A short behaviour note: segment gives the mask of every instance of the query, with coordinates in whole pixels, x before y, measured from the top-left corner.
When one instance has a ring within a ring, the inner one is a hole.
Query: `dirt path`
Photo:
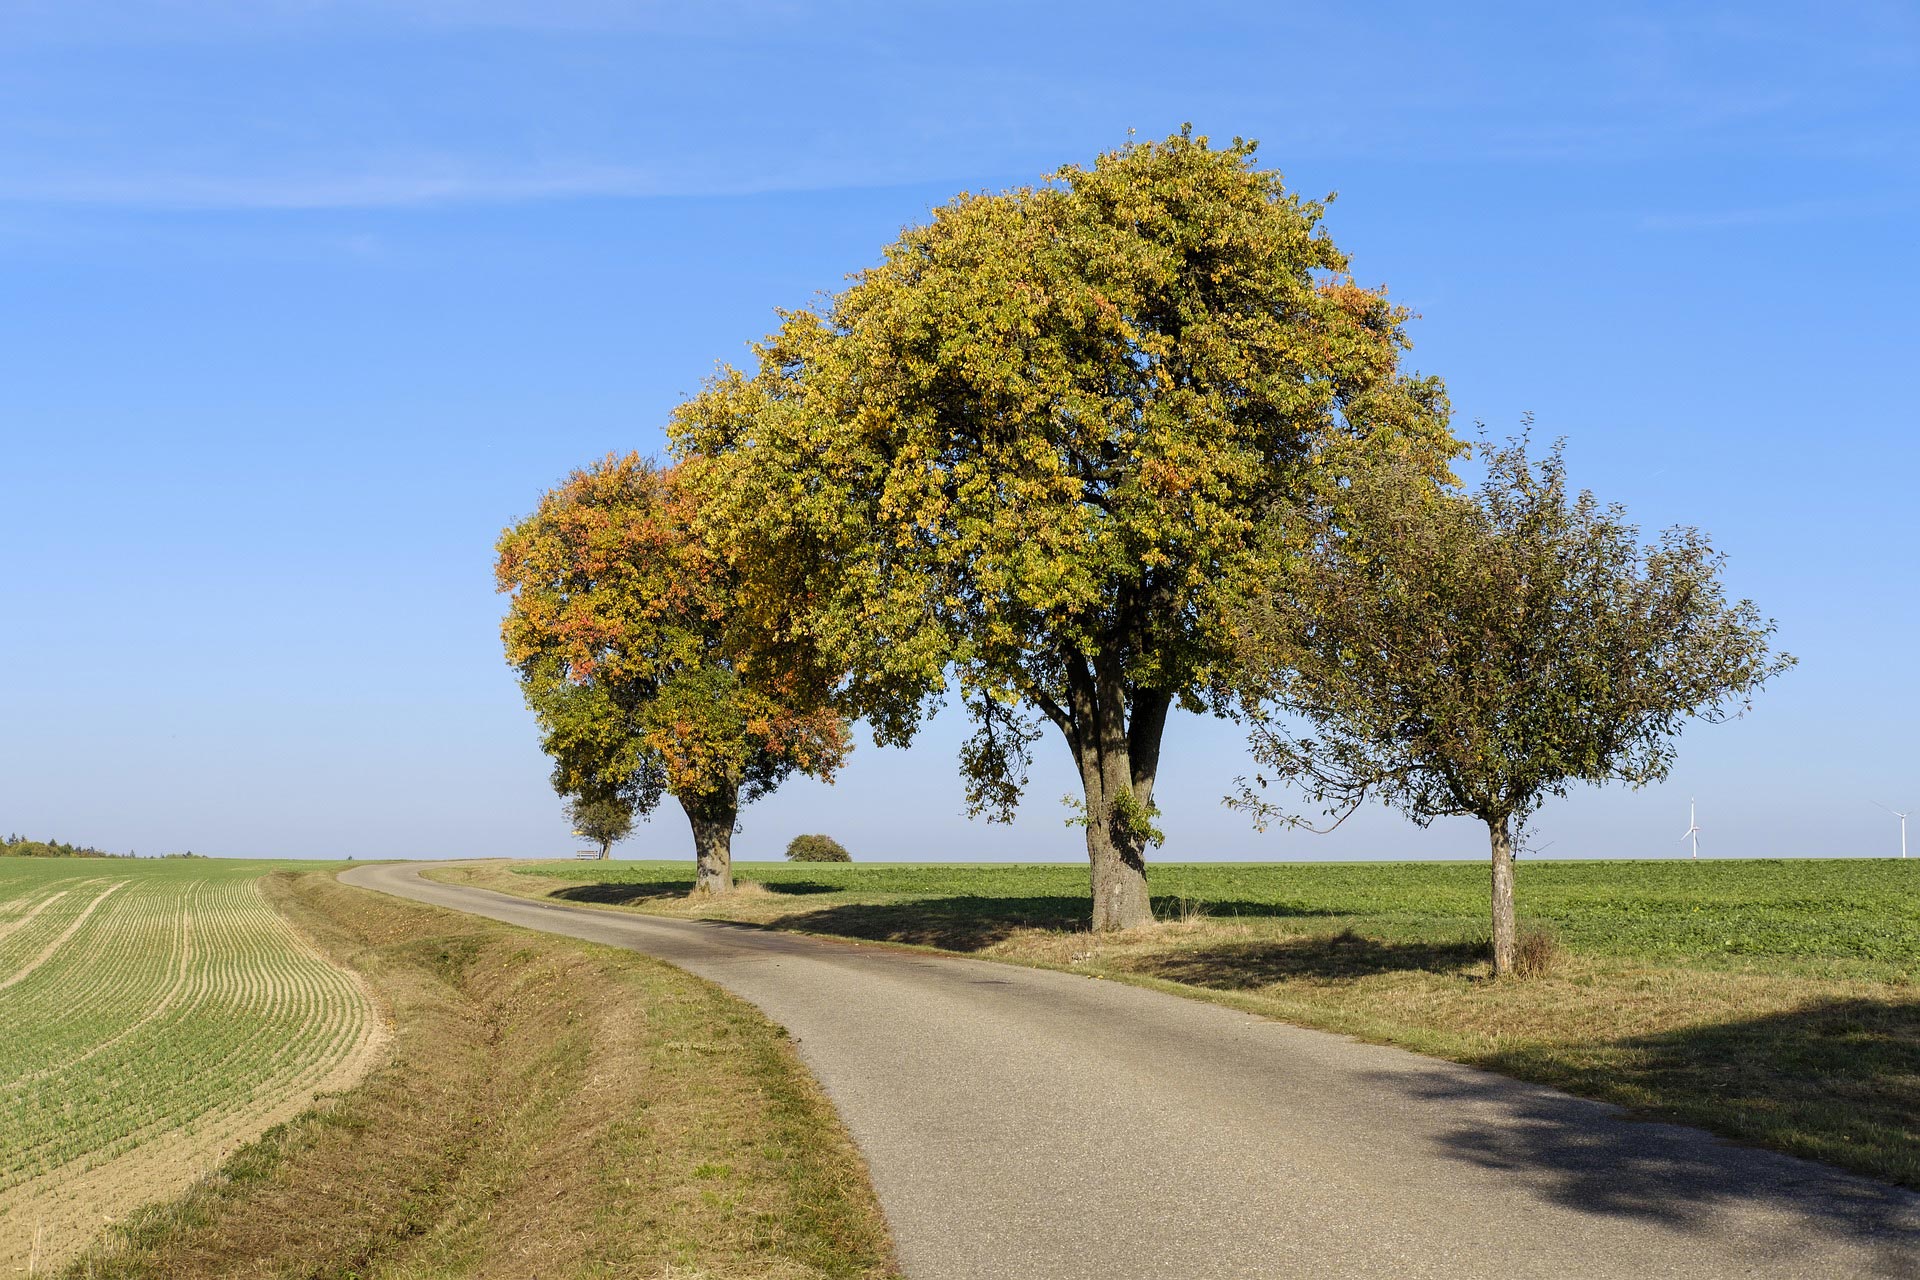
[[[731,988],[789,1029],[864,1151],[908,1273],[917,1280],[1335,1277],[1920,1277],[1920,1196],[1803,1161],[1732,1145],[1697,1130],[1631,1121],[1615,1108],[1389,1048],[1371,1046],[1160,993],[1070,975],[793,936],[741,926],[613,914],[427,881],[406,864],[354,868],[344,882],[536,929],[644,951]]]

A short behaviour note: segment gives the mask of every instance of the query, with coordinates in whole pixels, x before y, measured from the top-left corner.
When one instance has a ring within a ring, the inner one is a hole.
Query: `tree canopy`
[[[789,861],[812,862],[850,863],[852,859],[848,850],[839,842],[829,835],[815,833],[795,836],[788,845],[784,854]]]
[[[577,834],[598,844],[600,859],[608,858],[612,845],[626,838],[632,831],[634,815],[629,803],[612,794],[602,793],[575,797],[567,803],[567,812]]]
[[[662,469],[636,455],[610,456],[544,496],[536,512],[502,534],[496,571],[500,589],[513,597],[501,633],[554,765],[554,784],[563,794],[618,802],[634,813],[650,813],[664,793],[677,798],[694,829],[700,889],[721,893],[731,888],[730,840],[739,807],[770,791],[794,770],[829,778],[849,749],[849,736],[824,682],[800,679],[798,665],[755,662],[756,627],[745,624],[736,606],[737,574],[703,538],[697,487],[685,483],[682,468]]]
[[[1425,476],[1395,464],[1361,473],[1316,508],[1296,510],[1270,534],[1280,572],[1261,584],[1238,613],[1238,648],[1251,692],[1271,713],[1253,724],[1253,751],[1266,770],[1338,820],[1371,796],[1397,807],[1422,826],[1444,815],[1471,815],[1487,824],[1492,847],[1495,971],[1512,969],[1514,933],[1511,863],[1513,835],[1543,801],[1581,783],[1623,782],[1637,786],[1666,777],[1686,718],[1722,719],[1745,711],[1754,692],[1795,660],[1770,648],[1774,627],[1748,599],[1729,603],[1720,580],[1723,561],[1700,530],[1676,526],[1646,545],[1621,508],[1568,492],[1561,447],[1533,463],[1524,440],[1482,450],[1488,476],[1474,494],[1436,487]],[[1268,798],[1265,774],[1244,785],[1236,802],[1262,819],[1301,820]]]
[[[853,700],[889,740],[904,741],[950,675],[977,727],[961,758],[972,810],[1005,820],[1024,791],[1032,745],[1049,722],[1065,737],[1081,777],[1096,929],[1149,921],[1145,869],[1162,732],[1170,709],[1230,711],[1230,601],[1273,570],[1271,548],[1256,535],[1270,511],[1388,459],[1437,477],[1457,451],[1440,382],[1399,372],[1406,312],[1347,275],[1347,260],[1321,228],[1322,205],[1287,192],[1279,174],[1258,168],[1250,141],[1217,148],[1186,131],[1160,142],[1126,146],[1032,188],[958,197],[887,249],[884,259],[821,308],[786,314],[751,372],[726,371],[676,416],[672,435],[683,458],[718,461],[712,507],[736,562],[773,576],[779,597],[802,602],[789,624],[844,659]]]

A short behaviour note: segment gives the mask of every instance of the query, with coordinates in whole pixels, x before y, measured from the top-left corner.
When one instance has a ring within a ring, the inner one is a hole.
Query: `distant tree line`
[[[732,889],[730,843],[740,808],[796,772],[830,781],[863,721],[878,746],[904,746],[943,702],[957,699],[975,725],[958,761],[969,813],[1009,822],[1026,789],[1033,746],[1051,730],[1067,746],[1081,785],[1070,818],[1085,831],[1094,930],[1150,923],[1146,851],[1161,839],[1156,789],[1166,720],[1175,709],[1243,720],[1265,770],[1231,799],[1261,820],[1302,821],[1269,780],[1339,817],[1370,797],[1398,805],[1417,821],[1471,814],[1490,830],[1496,971],[1512,967],[1512,841],[1540,801],[1576,783],[1661,778],[1683,717],[1737,714],[1753,691],[1792,660],[1770,651],[1771,623],[1718,588],[1719,559],[1697,531],[1673,531],[1649,547],[1617,511],[1568,492],[1558,450],[1536,465],[1522,440],[1486,451],[1487,483],[1470,494],[1451,469],[1471,448],[1454,435],[1441,380],[1401,368],[1409,312],[1355,279],[1323,227],[1324,204],[1294,195],[1242,139],[1220,148],[1188,131],[1061,168],[1038,186],[954,198],[821,305],[783,314],[747,369],[722,368],[668,423],[672,462],[612,455],[572,475],[499,540],[498,586],[512,598],[502,635],[564,795],[645,815],[671,794],[692,823],[701,894]]]
[[[32,840],[17,834],[10,834],[0,845],[0,856],[19,857],[71,857],[88,858],[133,857],[133,853],[121,855],[111,853],[88,846],[79,846],[55,840],[49,841]]]

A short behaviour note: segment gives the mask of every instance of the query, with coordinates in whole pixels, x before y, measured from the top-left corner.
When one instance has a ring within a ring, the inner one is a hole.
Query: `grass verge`
[[[1557,939],[1540,977],[1493,982],[1486,961],[1486,869],[1472,864],[1165,865],[1154,870],[1160,926],[1112,936],[1086,933],[1084,870],[1064,866],[740,865],[747,890],[729,900],[688,901],[689,874],[678,863],[484,864],[432,873],[521,895],[921,946],[1126,980],[1494,1070],[1920,1189],[1920,913],[1920,869],[1910,862],[1536,863],[1521,868],[1520,897],[1530,928]]]
[[[393,1023],[393,1057],[360,1085],[245,1147],[181,1199],[136,1213],[60,1273],[67,1277],[308,1277],[338,1280],[415,1280],[426,1277],[895,1277],[887,1232],[856,1149],[781,1030],[718,988],[644,956],[521,931],[348,888],[321,874],[280,874],[266,882],[274,903],[322,946],[365,974]]]

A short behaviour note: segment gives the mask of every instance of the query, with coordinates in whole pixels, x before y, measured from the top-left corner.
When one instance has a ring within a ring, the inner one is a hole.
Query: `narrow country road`
[[[743,926],[671,920],[539,902],[420,879],[418,863],[353,868],[344,882],[525,927],[646,952],[727,987],[788,1028],[860,1145],[912,1280],[1227,1280],[1240,1277],[1785,1277],[1920,1276],[1920,1196],[1684,1128],[1631,1121],[1616,1109],[1485,1073],[1156,992],[1067,974],[802,937]]]

